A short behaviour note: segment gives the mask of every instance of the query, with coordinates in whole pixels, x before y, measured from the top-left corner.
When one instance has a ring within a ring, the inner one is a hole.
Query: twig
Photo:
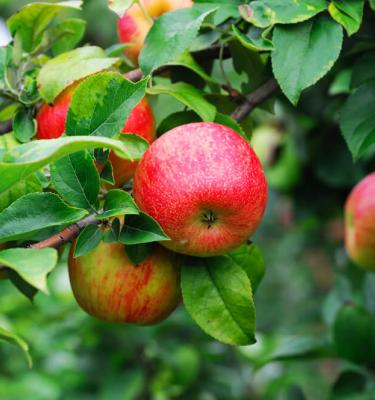
[[[262,103],[276,93],[279,88],[277,81],[273,78],[272,78],[253,92],[246,96],[246,102],[238,106],[232,114],[232,118],[239,122],[240,122],[256,107]]]

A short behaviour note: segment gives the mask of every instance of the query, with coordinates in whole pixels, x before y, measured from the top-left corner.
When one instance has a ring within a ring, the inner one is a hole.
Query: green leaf
[[[249,5],[245,4],[240,7],[240,14],[244,19],[257,27],[264,28],[276,24],[289,24],[301,22],[309,19],[328,8],[325,0],[317,0],[313,2],[310,0],[263,0],[261,1],[252,1]]]
[[[28,52],[32,51],[40,42],[45,31],[45,30],[55,16],[61,11],[67,8],[77,9],[81,8],[82,1],[64,1],[66,2],[53,3],[55,4],[41,2],[28,4],[17,13],[10,17],[7,22],[8,27],[13,37],[18,31],[21,37],[23,49]]]
[[[3,159],[0,163],[0,175],[2,178],[0,181],[0,194],[11,187],[15,183],[24,179],[44,166],[67,155],[81,150],[95,148],[100,148],[104,147],[113,149],[119,157],[132,160],[139,160],[148,146],[148,143],[137,135],[128,134],[124,135],[119,134],[117,140],[101,137],[90,137],[84,136],[66,137],[55,139],[33,141],[14,148],[9,150],[3,155]]]
[[[339,23],[344,26],[349,36],[350,36],[359,30],[362,22],[364,4],[364,0],[332,0],[328,7],[328,10],[333,19]]]
[[[98,197],[100,188],[99,179],[99,175],[91,155],[86,151],[81,151],[67,156],[58,160],[51,165],[51,177],[52,183],[57,192],[69,203],[75,207],[87,209],[92,211],[96,209],[98,201]]]
[[[352,79],[351,83],[353,88],[357,88],[364,83],[371,80],[375,78],[375,51],[371,51],[366,53],[362,56],[357,59],[353,67]]]
[[[152,218],[146,214],[142,213],[138,215],[127,215],[125,219],[125,223],[122,230],[120,234],[119,241],[126,245],[131,245],[155,242],[169,240],[169,238],[163,231],[159,224]]]
[[[373,111],[375,106],[375,81],[373,80],[362,85],[353,93],[349,96],[341,111],[340,118],[340,125],[342,133],[354,158],[357,159],[363,155],[375,142],[375,115]]]
[[[113,218],[115,219],[111,220],[109,228],[106,228],[102,233],[102,240],[106,243],[114,243],[118,242],[119,237],[121,229],[121,223],[119,219],[120,218]],[[99,216],[96,217],[99,219]]]
[[[32,366],[32,360],[29,351],[29,347],[27,343],[24,340],[14,333],[5,328],[1,326],[0,327],[0,341],[3,341],[15,344],[17,346],[22,350],[27,361],[29,367],[31,368]]]
[[[191,45],[198,34],[199,29],[206,16],[216,10],[213,8],[203,14],[198,10],[194,8],[184,8],[161,15],[154,24],[146,37],[144,46],[140,54],[139,63],[143,73],[147,75],[157,68],[175,59]]]
[[[221,24],[230,18],[237,19],[240,17],[239,10],[239,5],[243,4],[243,0],[201,0],[195,0],[194,3],[194,7],[202,13],[210,10],[214,7],[217,9],[212,17],[212,23],[215,25],[219,25]]]
[[[118,73],[105,72],[87,78],[84,82],[79,85],[75,91],[72,98],[67,117],[66,126],[66,133],[71,136],[76,135],[87,135],[111,137],[119,133],[123,127],[130,113],[144,96],[148,78],[146,78],[136,83],[131,82]]]
[[[68,51],[72,50],[80,41],[85,33],[86,23],[83,19],[72,18],[70,19],[65,19],[55,26],[51,32],[51,36],[53,41],[52,51],[55,56]]]
[[[101,180],[108,184],[113,185],[115,184],[115,182],[113,174],[113,169],[112,165],[110,161],[106,161],[100,173],[100,180]]]
[[[180,111],[170,114],[163,120],[162,120],[157,129],[157,134],[159,136],[168,131],[178,126],[189,123],[196,122],[201,122],[201,118],[193,111]]]
[[[333,335],[337,351],[340,356],[355,363],[367,365],[373,367],[375,366],[375,321],[371,315],[365,310],[355,305],[350,304],[345,306],[337,313],[333,329]]]
[[[239,247],[228,254],[246,273],[250,280],[253,292],[255,292],[260,283],[263,278],[265,271],[265,262],[262,254],[260,250],[256,245],[252,243],[253,244],[245,244]]]
[[[371,9],[375,11],[375,0],[369,0],[369,2]]]
[[[328,400],[369,400],[372,396],[369,392],[365,393],[366,389],[366,377],[363,372],[349,370],[341,372],[334,384],[332,388],[332,393]]]
[[[48,294],[48,291],[46,279],[47,275],[53,270],[57,263],[58,257],[57,250],[51,248],[39,249],[11,248],[12,249],[7,249],[0,252],[0,264],[5,266],[11,269],[21,276],[21,278],[34,287]]]
[[[283,92],[293,104],[297,104],[299,98],[302,90],[314,84],[326,74],[332,67],[340,54],[343,37],[342,26],[324,16],[297,25],[279,26],[275,27],[273,35],[273,42],[276,50],[272,53],[272,64],[274,74]]]
[[[74,82],[90,75],[109,68],[119,60],[116,58],[107,58],[105,52],[101,48],[93,46],[85,46],[62,54],[46,62],[39,72],[37,81],[41,97],[48,103],[52,103],[55,98],[66,88]]]
[[[74,258],[79,257],[87,253],[98,246],[101,240],[102,236],[100,228],[96,225],[89,225],[84,228],[80,234],[77,239],[76,244],[74,251]]]
[[[347,94],[351,92],[351,83],[353,75],[352,73],[352,69],[341,69],[335,77],[331,84],[329,88],[329,94],[332,95],[343,94]]]
[[[211,122],[215,120],[216,108],[202,96],[201,91],[196,88],[188,83],[182,82],[172,83],[166,82],[161,84],[156,85],[151,88],[147,90],[147,93],[154,95],[159,94],[168,94],[174,97],[179,101],[184,104],[195,112],[201,117],[203,121]]]
[[[251,26],[248,33],[246,35],[239,30],[235,25],[232,25],[233,32],[242,45],[247,48],[254,51],[271,51],[274,49],[273,44],[271,40],[267,38],[267,34],[269,33],[269,29],[264,30],[254,26]]]
[[[34,233],[42,229],[55,226],[72,223],[83,218],[88,213],[85,210],[71,207],[65,203],[55,194],[47,192],[45,193],[30,193],[18,199],[8,207],[0,213],[0,243],[30,237]]]
[[[13,123],[13,128],[14,134],[17,140],[23,143],[29,142],[31,138],[35,135],[36,129],[36,123],[32,116],[32,114],[29,109],[23,109],[18,110],[15,115]]]
[[[139,210],[133,199],[130,194],[122,190],[118,189],[114,189],[107,192],[105,199],[104,206],[104,212],[97,217],[102,219],[109,218],[114,216],[134,214],[139,214]]]
[[[206,258],[188,258],[182,269],[182,291],[184,304],[188,312],[199,326],[208,334],[218,340],[231,345],[246,345],[255,343],[255,309],[252,296],[251,284],[244,270],[228,256]]]
[[[154,249],[154,247],[153,243],[144,243],[146,244],[127,245],[125,248],[126,253],[130,260],[133,264],[137,265],[142,262],[149,256],[153,253]]]
[[[131,7],[135,1],[136,0],[108,0],[108,7],[113,11],[119,16],[122,17],[123,15],[127,10],[127,9]]]
[[[248,140],[249,139],[239,123],[233,119],[233,118],[226,114],[224,114],[217,112],[215,120],[215,122],[225,125],[232,129],[241,135],[244,139]]]

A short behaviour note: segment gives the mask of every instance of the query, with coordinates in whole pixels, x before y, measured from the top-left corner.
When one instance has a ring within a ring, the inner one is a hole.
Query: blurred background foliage
[[[204,334],[181,307],[166,321],[154,327],[137,327],[111,324],[98,321],[84,314],[76,305],[70,289],[64,255],[59,266],[50,276],[49,283],[51,293],[49,297],[39,292],[32,304],[6,281],[0,281],[1,299],[0,318],[3,326],[9,326],[29,343],[34,364],[30,370],[18,348],[10,346],[0,346],[0,399],[8,400],[19,399],[37,400],[74,399],[124,400],[141,399],[165,400],[169,399],[212,400],[273,399],[277,400],[322,399],[371,399],[340,390],[343,371],[348,383],[353,376],[359,394],[364,385],[355,373],[360,368],[336,358],[315,358],[319,352],[318,340],[329,339],[334,316],[341,304],[360,296],[369,309],[375,310],[373,296],[374,280],[349,264],[343,245],[343,205],[350,188],[373,167],[374,153],[363,161],[354,164],[339,131],[337,122],[338,111],[344,100],[345,84],[337,75],[352,60],[348,57],[341,60],[326,78],[304,93],[297,109],[280,100],[276,104],[276,117],[263,110],[253,112],[251,120],[254,130],[268,131],[269,144],[263,158],[270,186],[269,201],[265,218],[254,240],[264,252],[267,270],[256,296],[258,342],[255,346],[234,348],[219,343]],[[116,42],[116,16],[108,10],[105,0],[86,0],[82,15],[88,22],[85,42],[108,47]],[[3,20],[28,1],[0,0],[0,14]],[[232,60],[226,60],[225,67],[234,87],[241,87],[247,77],[233,72]],[[158,123],[163,120],[167,100],[161,96],[154,108]],[[168,98],[168,111],[182,109],[179,104]],[[298,353],[296,357],[289,357],[290,345]],[[330,389],[334,383],[337,390],[333,395]],[[363,26],[365,33],[375,27]]]

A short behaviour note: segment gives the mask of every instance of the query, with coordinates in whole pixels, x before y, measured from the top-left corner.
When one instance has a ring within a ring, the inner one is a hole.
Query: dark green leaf
[[[362,56],[358,58],[354,65],[353,69],[352,78],[352,87],[355,88],[359,87],[362,84],[375,78],[375,51],[371,51],[366,53]]]
[[[328,7],[324,0],[317,0],[313,2],[310,0],[264,0],[260,1],[256,1],[252,1],[249,5],[245,4],[240,7],[240,12],[243,18],[257,27],[264,28],[276,24],[289,24],[301,22],[311,18],[317,14],[323,11]]]
[[[118,189],[114,189],[107,192],[105,199],[104,206],[104,212],[97,217],[102,219],[109,218],[114,216],[135,214],[139,214],[138,208],[130,194],[122,190]]]
[[[239,30],[235,25],[232,25],[232,29],[235,35],[242,45],[247,48],[254,51],[271,51],[274,49],[272,41],[267,38],[267,35],[270,29],[264,30],[251,25],[249,31],[246,35]]]
[[[293,104],[297,103],[302,90],[314,84],[326,74],[333,66],[340,53],[342,44],[343,36],[342,27],[331,19],[324,16],[299,24],[284,26],[276,26],[273,35],[273,43],[276,49],[272,54],[272,63],[275,76],[283,92]]]
[[[29,367],[31,368],[32,366],[32,360],[29,351],[29,347],[27,343],[21,338],[20,337],[9,330],[4,328],[5,327],[0,326],[0,341],[3,341],[15,344],[17,346],[22,350],[26,358]]]
[[[193,111],[180,111],[171,114],[166,117],[159,125],[157,129],[157,134],[159,136],[168,131],[178,126],[189,123],[194,122],[200,122],[201,118]]]
[[[201,24],[206,17],[208,15],[215,10],[214,8],[202,14],[200,11],[194,8],[186,8],[169,12],[159,17],[152,27],[145,40],[145,44],[140,54],[139,63],[142,70],[145,75],[149,74],[157,68],[175,59],[189,47],[198,33]]]
[[[57,263],[58,258],[57,255],[57,250],[50,248],[38,249],[12,248],[10,249],[2,250],[0,253],[0,264],[6,266],[19,274],[27,283],[40,290],[46,293],[48,293],[46,278],[49,273],[53,270]]]
[[[144,261],[148,256],[152,254],[154,247],[153,243],[147,243],[143,244],[129,245],[125,246],[125,250],[131,262],[136,265]]]
[[[77,88],[74,93],[67,116],[66,129],[67,135],[86,135],[112,137],[120,132],[130,113],[144,96],[148,78],[142,80],[136,83],[131,82],[118,73],[106,72],[89,77],[82,83]]]
[[[7,24],[10,31],[13,37],[18,32],[20,33],[22,41],[23,49],[28,52],[32,51],[40,42],[45,31],[45,30],[55,16],[61,11],[67,8],[80,9],[82,1],[64,1],[66,2],[53,3],[55,4],[41,2],[28,4],[17,13],[8,19]]]
[[[19,274],[12,270],[8,270],[7,273],[9,279],[19,292],[32,302],[33,302],[35,296],[38,292],[38,289],[26,282]]]
[[[255,342],[255,309],[252,296],[251,284],[244,270],[229,257],[224,256],[201,259],[197,258],[188,258],[182,269],[182,291],[184,304],[188,312],[199,326],[208,334],[218,340],[231,345],[247,345]]]
[[[0,181],[0,194],[11,187],[16,183],[23,180],[31,174],[37,171],[44,166],[65,156],[81,150],[104,147],[113,149],[119,157],[132,160],[136,160],[140,159],[149,144],[139,136],[130,134],[124,135],[119,134],[117,140],[101,137],[87,137],[89,136],[66,137],[55,139],[34,141],[16,147],[5,152],[0,163],[0,175],[2,178]]]
[[[265,271],[265,264],[263,256],[260,250],[256,245],[252,243],[253,244],[245,244],[239,247],[228,254],[246,273],[250,280],[252,287],[253,292],[255,292],[261,281],[264,275]]]
[[[110,161],[106,161],[101,171],[100,175],[100,179],[106,183],[111,184],[109,185],[114,185],[115,183],[113,172],[113,168],[111,163]]]
[[[83,218],[88,213],[85,210],[71,207],[66,204],[55,194],[46,192],[47,193],[30,193],[18,199],[7,208],[0,213],[0,243],[32,236],[33,233],[41,229],[75,222]]]
[[[169,240],[169,239],[163,231],[159,224],[153,219],[149,216],[143,213],[138,214],[140,215],[130,215],[126,216],[125,223],[120,235],[119,240],[122,243],[126,245],[132,245],[146,243]]]
[[[202,13],[211,10],[213,6],[218,9],[215,12],[212,17],[212,21],[214,25],[220,25],[225,21],[230,18],[238,19],[240,17],[239,10],[239,5],[243,4],[243,0],[228,0],[224,1],[216,0],[195,0],[194,3],[194,7]]]
[[[244,139],[248,140],[249,139],[239,123],[233,119],[233,118],[228,115],[217,112],[215,118],[215,122],[225,125],[229,127],[241,135]]]
[[[121,229],[121,223],[119,219],[120,218],[113,218],[115,219],[111,220],[110,225],[107,229],[102,232],[102,240],[106,243],[111,243],[118,242],[119,237]]]
[[[56,190],[67,202],[76,207],[91,210],[95,210],[97,206],[100,187],[99,182],[99,175],[95,165],[91,156],[87,151],[81,151],[69,155],[54,162],[51,166],[51,180],[53,185]]]
[[[332,388],[332,392],[329,400],[366,400],[371,398],[369,393],[364,393],[366,385],[366,378],[363,373],[355,371],[344,371],[339,375]]]
[[[353,156],[356,159],[362,156],[375,142],[375,115],[373,111],[375,106],[375,81],[373,80],[360,86],[354,93],[349,96],[341,111],[340,118],[340,125],[342,133]]]
[[[90,75],[109,68],[119,60],[116,58],[107,58],[105,53],[101,48],[93,46],[86,46],[62,54],[46,62],[39,72],[38,79],[38,84],[42,98],[48,103],[52,103],[55,98],[67,87],[71,85],[72,83]]]
[[[349,36],[353,34],[359,30],[362,21],[364,2],[364,0],[332,0],[328,7],[328,10],[333,19],[339,23],[344,26]]]
[[[54,55],[57,55],[71,50],[79,43],[83,36],[85,31],[86,25],[86,21],[79,19],[74,18],[70,19],[66,19],[62,21],[51,31],[51,35],[53,42],[52,51]]]
[[[148,93],[153,95],[158,94],[168,94],[174,97],[182,103],[191,109],[201,117],[203,121],[212,122],[215,118],[216,110],[214,106],[205,99],[202,95],[201,91],[189,84],[184,82],[172,83],[166,82],[161,84],[153,86],[152,88],[148,89]]]
[[[32,116],[32,113],[27,109],[20,109],[15,115],[13,123],[13,128],[14,134],[17,140],[23,143],[29,142],[31,138],[35,135],[36,129],[36,125],[35,121]]]
[[[99,245],[102,236],[100,228],[96,225],[89,225],[84,228],[80,234],[77,239],[76,244],[74,251],[74,258],[79,257],[87,253]]]

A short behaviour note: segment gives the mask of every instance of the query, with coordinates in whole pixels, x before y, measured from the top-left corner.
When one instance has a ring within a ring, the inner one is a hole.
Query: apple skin
[[[66,89],[58,96],[52,105],[43,104],[36,116],[37,124],[37,139],[47,139],[58,138],[64,133],[66,120],[69,107],[75,88],[79,85],[79,81]],[[152,109],[145,97],[144,97],[134,108],[127,119],[121,132],[125,134],[130,133],[136,134],[144,138],[150,143],[154,140],[156,136],[155,121]],[[138,162],[121,159],[111,152],[109,158],[113,166],[113,173],[115,181],[115,187],[120,187],[126,182],[133,177]]]
[[[133,4],[118,21],[118,35],[121,43],[127,43],[131,45],[123,51],[132,60],[134,64],[138,64],[138,58],[146,37],[153,24],[145,15],[143,11],[138,4]],[[167,12],[177,9],[191,7],[193,3],[191,0],[141,0],[146,11],[151,18],[155,18]]]
[[[180,253],[202,257],[224,254],[242,244],[255,230],[265,210],[267,198],[267,186],[263,170],[255,153],[249,144],[237,133],[225,126],[217,123],[200,122],[182,125],[169,131],[159,138],[147,149],[135,172],[133,194],[136,202],[141,209],[157,220],[171,240],[160,242],[166,247]]]
[[[112,322],[133,323],[143,325],[153,324],[161,321],[171,314],[180,301],[181,296],[179,283],[180,273],[178,263],[174,254],[155,244],[154,252],[138,265],[133,265],[126,254],[124,246],[120,243],[107,243],[101,242],[97,247],[85,255],[75,258],[73,254],[75,243],[71,247],[68,264],[70,280],[74,295],[81,308],[96,318]]]
[[[345,243],[348,254],[354,263],[366,270],[371,271],[375,271],[375,172],[363,179],[354,187],[347,199],[345,206]]]

